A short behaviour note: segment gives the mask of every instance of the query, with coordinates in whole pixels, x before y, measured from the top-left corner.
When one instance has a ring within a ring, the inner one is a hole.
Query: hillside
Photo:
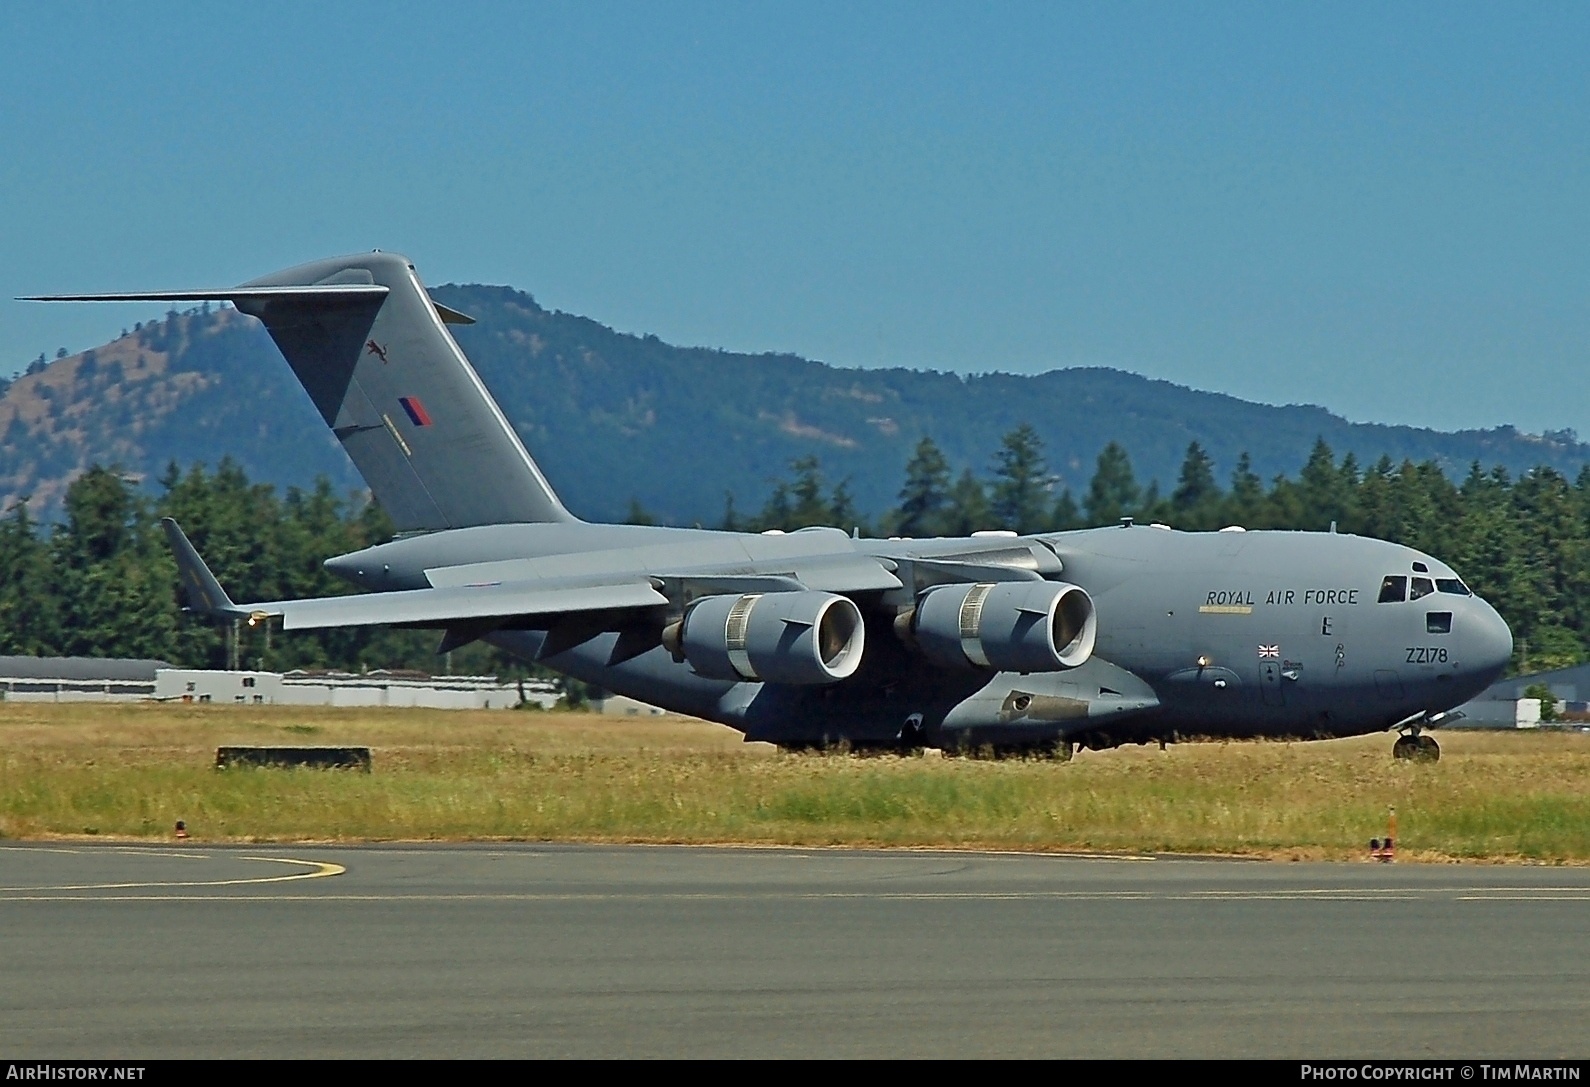
[[[1590,448],[1569,433],[1534,436],[1509,428],[1451,433],[1408,427],[1350,423],[1320,407],[1263,405],[1099,367],[1058,370],[1035,376],[848,369],[787,355],[753,355],[667,345],[655,337],[621,334],[590,319],[543,309],[527,294],[504,287],[448,285],[435,289],[437,299],[479,319],[453,332],[571,510],[592,519],[621,519],[633,498],[672,523],[716,522],[731,491],[742,510],[756,508],[793,457],[816,453],[829,480],[847,478],[861,510],[882,510],[893,503],[909,451],[923,434],[931,434],[955,465],[985,471],[1002,434],[1026,421],[1038,428],[1062,486],[1085,488],[1099,450],[1112,439],[1128,448],[1140,479],[1172,484],[1188,443],[1197,440],[1212,455],[1223,478],[1246,450],[1261,477],[1296,473],[1317,436],[1366,464],[1382,456],[1434,461],[1460,477],[1474,460],[1519,472],[1545,464],[1572,475],[1590,461]],[[228,454],[255,480],[305,487],[323,473],[341,490],[360,487],[357,477],[257,321],[224,310],[169,314],[101,347],[56,361],[14,382],[0,399],[0,490],[6,504],[30,494],[36,511],[49,517],[69,480],[92,462],[115,463],[145,479],[157,478],[169,461],[214,463]]]

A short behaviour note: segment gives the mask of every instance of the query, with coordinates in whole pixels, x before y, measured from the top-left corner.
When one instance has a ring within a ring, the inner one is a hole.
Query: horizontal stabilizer
[[[387,295],[391,289],[380,284],[345,283],[302,286],[245,287],[167,291],[25,296],[16,299],[22,301],[67,302],[175,302],[216,301],[266,301],[276,299],[316,300],[378,299]],[[433,300],[432,305],[443,322],[449,324],[470,325],[476,323],[473,317]]]
[[[24,296],[17,300],[54,302],[129,302],[152,301],[172,302],[295,299],[379,299],[390,293],[387,286],[375,284],[322,284],[303,286],[240,287],[175,291],[130,292],[59,295]]]

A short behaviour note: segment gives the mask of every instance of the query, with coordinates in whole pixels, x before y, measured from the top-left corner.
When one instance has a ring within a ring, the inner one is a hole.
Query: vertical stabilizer
[[[493,524],[573,521],[444,325],[444,321],[471,323],[470,318],[433,302],[404,256],[377,252],[304,264],[230,289],[29,296],[42,301],[176,301],[225,300],[262,321],[314,403],[399,531],[435,530]]]
[[[507,522],[573,521],[444,325],[443,318],[468,320],[433,303],[406,257],[380,251],[303,265],[243,285],[233,300],[240,310],[260,319],[399,531],[453,528]],[[382,295],[274,292],[268,288],[360,286],[386,287]]]

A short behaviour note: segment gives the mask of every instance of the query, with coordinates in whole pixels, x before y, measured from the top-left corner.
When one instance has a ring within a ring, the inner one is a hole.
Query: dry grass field
[[[1072,763],[782,754],[719,726],[681,718],[623,719],[580,714],[131,704],[0,704],[0,838],[35,839],[90,836],[169,841],[175,821],[184,819],[195,841],[518,840],[799,844],[1217,853],[1303,859],[1363,857],[1369,837],[1385,834],[1388,806],[1397,808],[1399,860],[1489,859],[1560,863],[1590,863],[1590,735],[1551,733],[1445,733],[1440,763],[1416,765],[1392,761],[1390,735],[1320,743],[1206,743],[1082,753]],[[374,750],[374,772],[213,768],[215,748],[227,744],[366,744]]]

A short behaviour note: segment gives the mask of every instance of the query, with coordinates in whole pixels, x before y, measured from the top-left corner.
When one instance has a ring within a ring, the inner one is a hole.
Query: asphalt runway
[[[242,1056],[943,1056],[1584,1057],[1590,1048],[1590,870],[1543,867],[1283,864],[1206,860],[952,853],[654,847],[460,846],[179,848],[73,845],[0,845],[0,1055],[12,1058]]]

